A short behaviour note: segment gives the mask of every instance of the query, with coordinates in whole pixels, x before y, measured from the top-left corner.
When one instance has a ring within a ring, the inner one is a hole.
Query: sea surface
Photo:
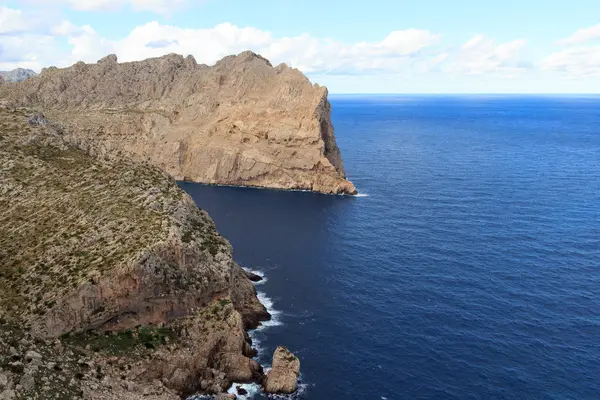
[[[262,272],[267,280],[257,288],[274,313],[274,320],[253,334],[260,351],[260,361],[267,367],[275,347],[283,343],[300,357],[303,386],[295,398],[317,400],[354,399],[600,399],[600,97],[478,96],[334,96],[332,117],[348,176],[356,185],[362,197],[329,196],[310,193],[206,186],[181,182],[201,208],[208,210],[220,232],[232,242],[235,259],[244,267]]]

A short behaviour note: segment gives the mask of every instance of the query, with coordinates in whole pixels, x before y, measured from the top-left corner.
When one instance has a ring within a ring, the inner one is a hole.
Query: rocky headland
[[[81,129],[92,128],[94,119],[108,112],[109,99],[100,113],[94,114],[95,102],[87,97],[76,100],[70,95],[56,98],[61,104],[81,108],[81,115],[66,124],[28,109],[0,103],[0,399],[177,399],[199,392],[220,395],[234,382],[262,382],[266,380],[247,332],[271,316],[258,300],[250,275],[232,260],[230,243],[220,236],[207,213],[199,209],[191,198],[180,189],[172,177],[151,163],[134,161],[104,146],[95,146],[90,133],[78,134],[72,122],[90,120]],[[24,102],[50,102],[50,90],[43,87],[61,74],[51,71],[26,81],[34,84],[17,89],[23,94],[37,85],[38,94],[24,94]],[[107,119],[104,141],[116,134],[118,143],[126,134],[118,130],[117,117]],[[290,388],[289,371],[284,364],[268,382],[284,382],[276,387]],[[135,111],[123,115],[123,126],[132,121]],[[54,116],[67,115],[57,107],[48,107]],[[297,373],[294,363],[286,353],[283,362],[291,362],[292,373]],[[142,114],[139,121],[149,121]]]
[[[160,168],[176,179],[213,184],[314,191],[331,194],[356,194],[356,189],[347,179],[331,121],[327,89],[311,83],[301,72],[283,64],[273,67],[268,60],[250,51],[234,56],[228,56],[211,66],[196,63],[193,57],[173,54],[137,62],[118,63],[116,56],[110,55],[93,64],[78,63],[68,68],[45,68],[39,75],[17,83],[0,84],[0,99],[16,106],[34,107],[42,110],[50,119],[62,122],[67,133],[76,139],[78,146],[93,154],[103,153],[127,153],[136,161],[146,161]]]

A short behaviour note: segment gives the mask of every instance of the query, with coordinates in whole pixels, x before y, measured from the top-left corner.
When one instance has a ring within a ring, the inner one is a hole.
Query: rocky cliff
[[[138,160],[148,161],[164,170],[176,179],[215,184],[308,190],[336,194],[356,194],[356,189],[345,177],[344,167],[331,122],[326,88],[313,85],[302,73],[283,64],[274,67],[264,58],[251,52],[245,52],[235,56],[226,57],[212,66],[200,65],[190,56],[170,55],[138,62],[118,63],[116,56],[110,55],[93,64],[78,63],[66,69],[46,68],[38,76],[17,84],[0,85],[0,98],[13,104],[41,108],[51,118],[70,123],[66,129],[75,132],[81,146],[97,152],[129,152]]]
[[[153,165],[137,163],[109,152],[93,155],[77,147],[78,136],[27,110],[0,106],[0,398],[173,399],[200,391],[219,394],[234,381],[262,381],[262,369],[252,358],[254,353],[246,331],[269,317],[246,273],[232,260],[230,245],[216,230],[212,221],[170,177]]]
[[[18,68],[10,71],[0,71],[0,77],[4,79],[5,81],[10,82],[21,82],[31,77],[37,76],[37,73],[29,69]]]

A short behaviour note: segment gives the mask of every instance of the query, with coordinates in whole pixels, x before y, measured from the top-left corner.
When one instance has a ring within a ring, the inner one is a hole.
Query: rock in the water
[[[249,280],[253,282],[259,282],[263,280],[263,278],[259,275],[249,271],[248,270],[244,270],[245,273]]]
[[[300,374],[300,362],[298,358],[286,348],[280,345],[274,352],[272,368],[267,374],[263,384],[265,392],[276,394],[287,394],[295,392],[297,390],[299,374]]]
[[[236,389],[238,394],[243,396],[244,395],[248,394],[247,390],[246,390],[241,386],[237,386],[237,388]]]

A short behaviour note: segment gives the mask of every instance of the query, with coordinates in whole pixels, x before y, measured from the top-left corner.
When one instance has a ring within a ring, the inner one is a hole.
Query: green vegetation
[[[154,349],[167,343],[177,341],[178,335],[172,328],[149,326],[144,326],[132,330],[128,330],[117,332],[109,332],[99,333],[95,332],[75,333],[64,335],[60,338],[65,345],[75,346],[81,348],[89,348],[94,351],[110,355],[129,355],[136,352],[144,351],[144,349]]]
[[[123,159],[114,160],[107,157],[93,157],[68,143],[60,129],[31,126],[27,123],[28,110],[10,110],[0,108],[0,212],[0,297],[0,309],[11,310],[17,305],[16,315],[29,316],[42,316],[67,294],[87,282],[95,283],[98,279],[117,268],[127,268],[146,251],[166,240],[173,225],[181,227],[183,243],[198,245],[214,256],[225,243],[211,223],[200,214],[192,216],[188,222],[174,219],[175,210],[181,206],[184,193],[173,181],[156,168]]]

